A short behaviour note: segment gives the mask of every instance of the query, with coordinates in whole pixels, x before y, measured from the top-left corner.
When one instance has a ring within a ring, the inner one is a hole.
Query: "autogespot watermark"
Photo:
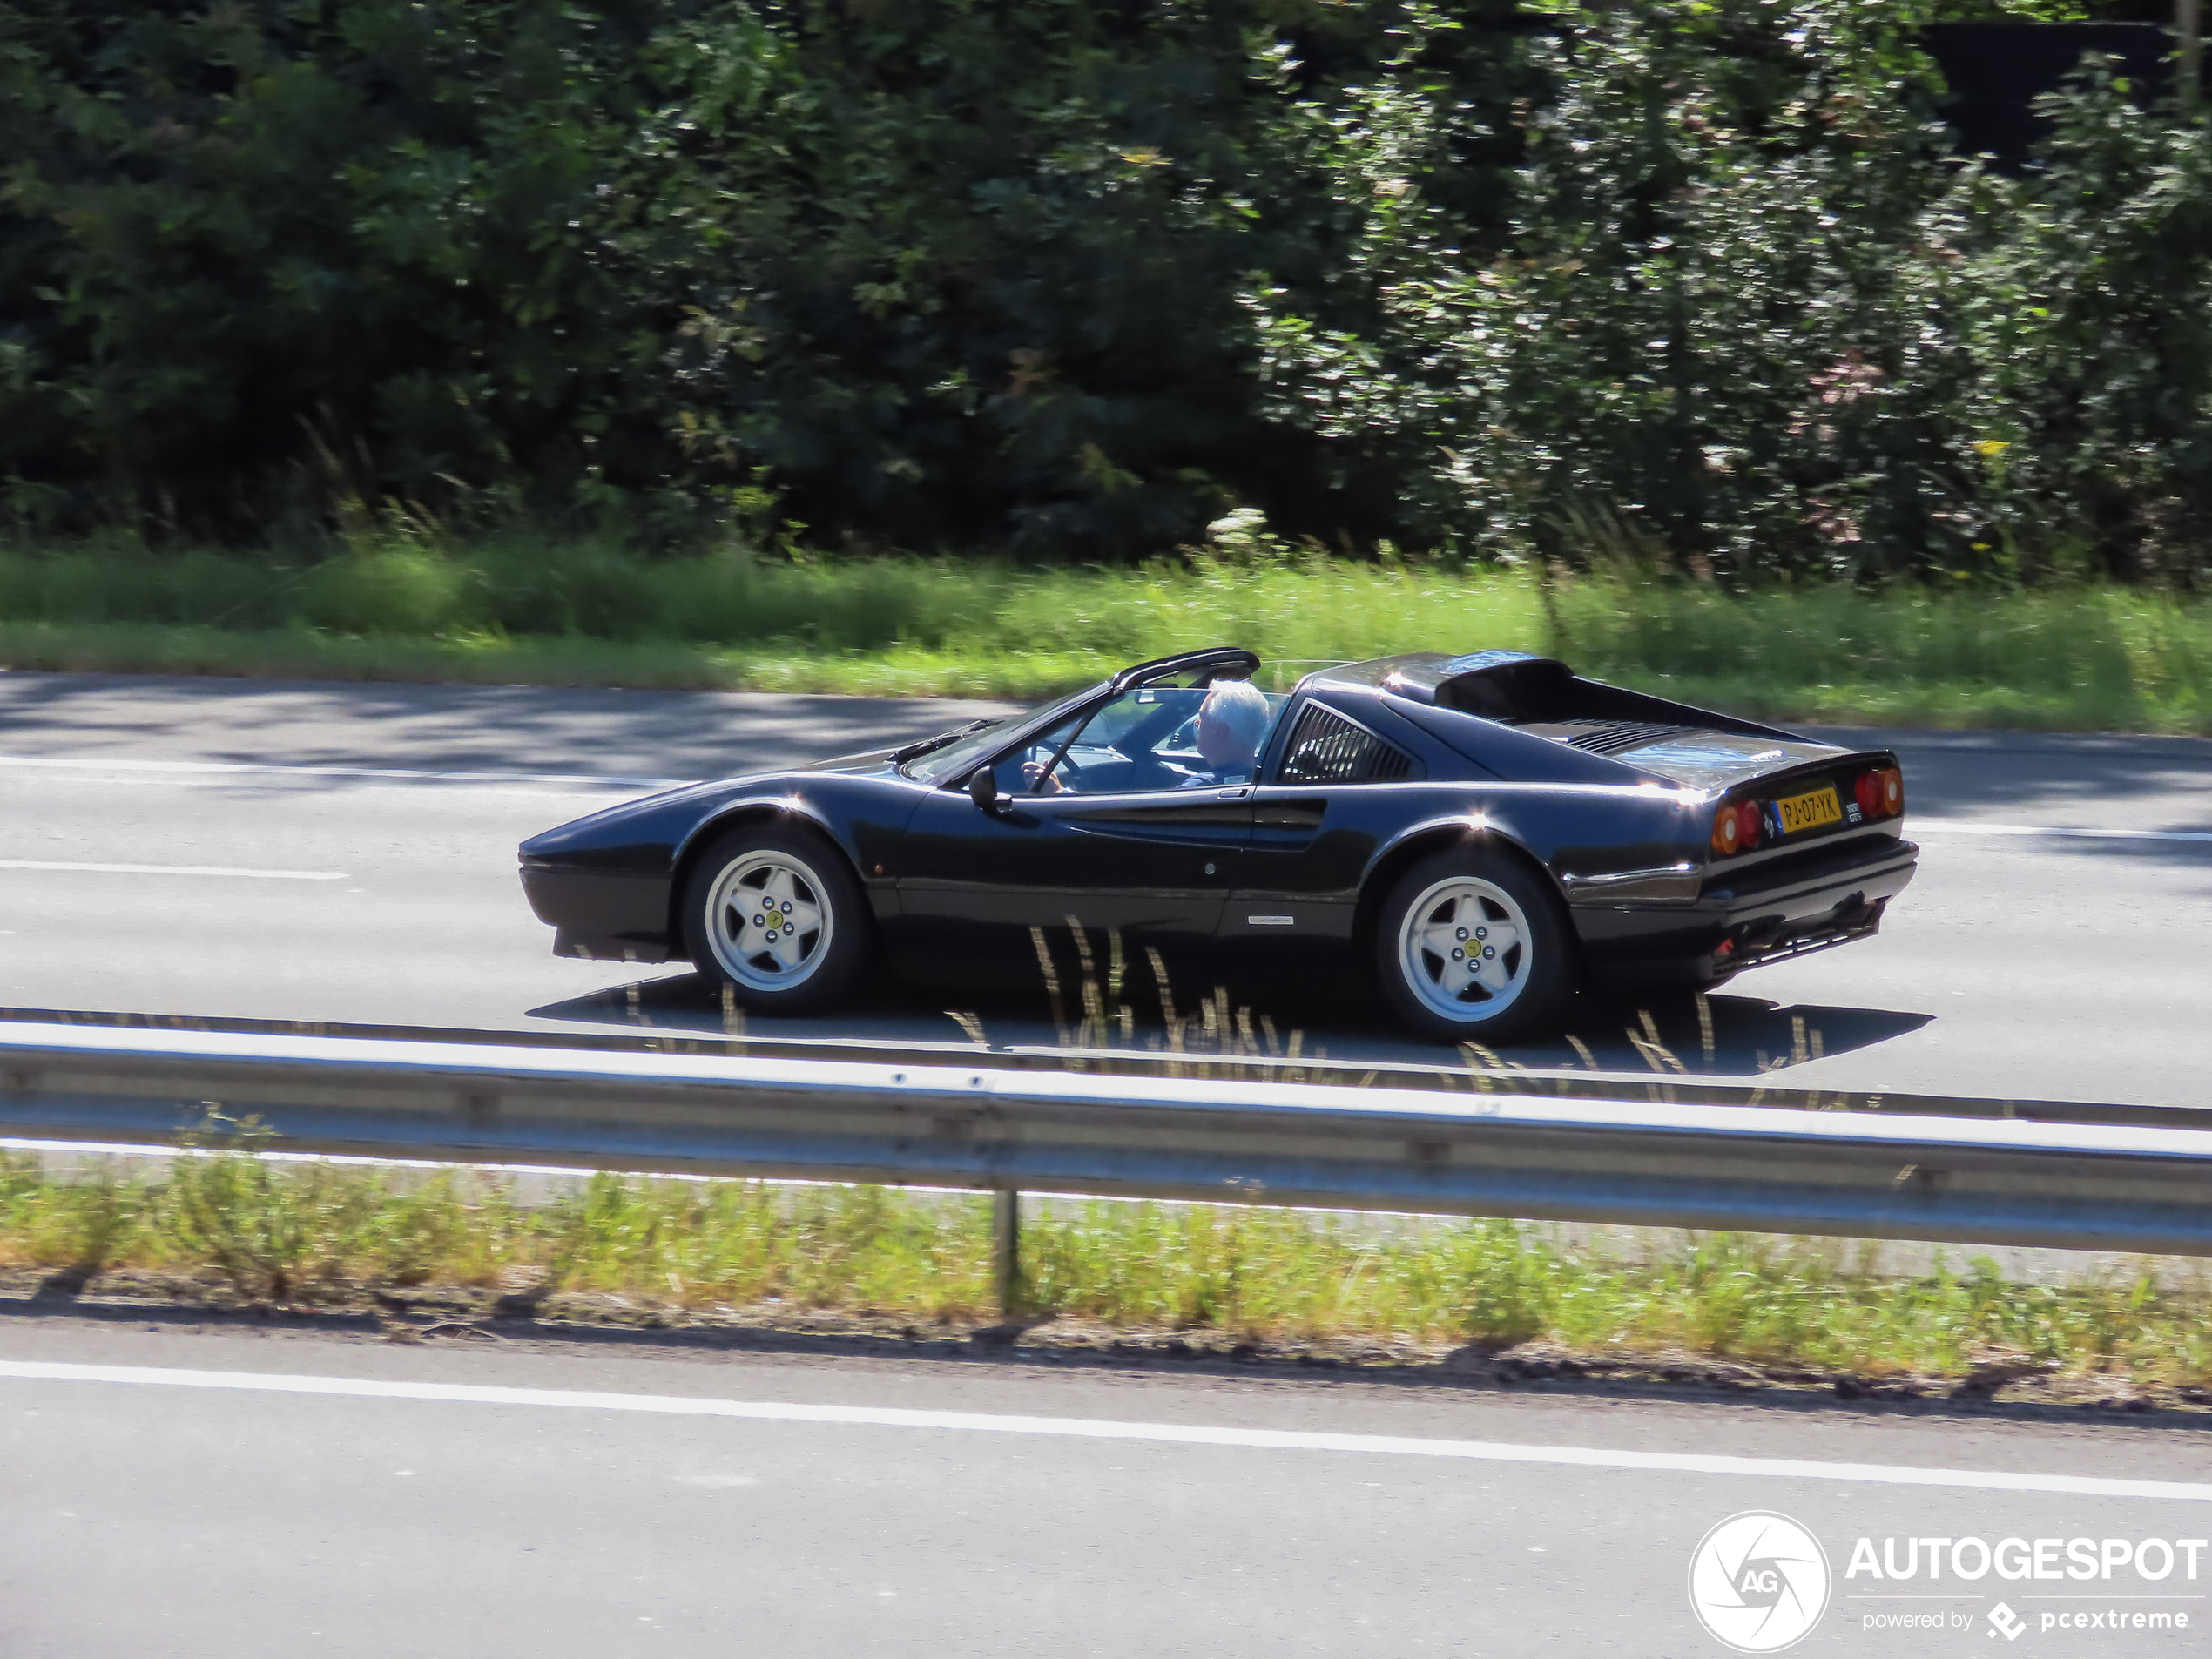
[[[1810,1531],[1789,1517],[1770,1512],[1751,1511],[1731,1516],[1710,1528],[1692,1554],[1688,1584],[1692,1607],[1709,1634],[1739,1653],[1773,1653],[1794,1645],[1815,1627],[1829,1602],[1831,1571],[1821,1545]]]
[[[1931,1535],[1856,1539],[1844,1575],[1845,1593],[1864,1629],[1976,1629],[2009,1644],[2031,1631],[2181,1631],[2201,1621],[2202,1592],[2194,1589],[2204,1568],[2208,1540],[2159,1537],[1956,1537]],[[2001,1581],[2022,1609],[2002,1599],[1975,1617],[1986,1589]],[[2049,1592],[2027,1587],[2052,1584]]]
[[[2205,1623],[2202,1577],[2207,1568],[2208,1539],[2150,1537],[1925,1536],[1858,1536],[1851,1546],[1840,1585],[1845,1618],[1864,1632],[1952,1633],[2010,1644],[2032,1632],[2183,1632]],[[1772,1653],[1791,1647],[1812,1631],[1827,1610],[1834,1585],[1824,1546],[1808,1528],[1785,1515],[1756,1510],[1731,1516],[1709,1531],[1691,1555],[1689,1586],[1692,1608],[1710,1635],[1738,1653]],[[2005,1597],[1990,1603],[1988,1593],[2001,1582]]]

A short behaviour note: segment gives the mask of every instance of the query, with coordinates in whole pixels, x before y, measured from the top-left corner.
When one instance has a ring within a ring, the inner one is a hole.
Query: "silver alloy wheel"
[[[720,966],[738,985],[759,991],[785,991],[806,981],[826,959],[836,921],[831,900],[821,880],[801,858],[780,849],[752,852],[733,860],[718,875],[710,896],[706,917],[709,942]]]
[[[1460,875],[1431,885],[1406,912],[1399,933],[1399,958],[1406,985],[1427,1008],[1452,1022],[1474,1026],[1502,1014],[1526,988],[1533,965],[1532,930],[1518,902],[1501,887],[1476,877]]]

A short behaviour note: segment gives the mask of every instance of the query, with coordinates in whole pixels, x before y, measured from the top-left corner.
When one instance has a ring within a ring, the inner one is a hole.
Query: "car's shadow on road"
[[[701,1037],[731,1036],[854,1046],[941,1044],[989,1049],[1076,1048],[1438,1066],[1512,1066],[1542,1071],[1580,1070],[1748,1078],[1879,1044],[1919,1030],[1935,1016],[1923,1012],[1812,1004],[1785,1004],[1735,993],[1581,997],[1560,1036],[1503,1047],[1492,1055],[1432,1042],[1404,1031],[1369,995],[1226,985],[1199,1001],[1176,1004],[1171,1022],[1157,997],[1131,998],[1126,1024],[1115,1004],[1102,1022],[1082,1019],[1080,997],[1064,997],[1057,1011],[1044,994],[947,992],[894,981],[880,985],[837,1014],[802,1019],[733,1015],[699,975],[685,973],[628,981],[529,1011],[534,1019]]]

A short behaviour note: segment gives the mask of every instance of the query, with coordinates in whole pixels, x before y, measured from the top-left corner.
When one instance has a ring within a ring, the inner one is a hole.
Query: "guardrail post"
[[[1001,1317],[1012,1319],[1021,1312],[1020,1220],[1020,1192],[1010,1188],[994,1190],[993,1202],[995,1288]]]

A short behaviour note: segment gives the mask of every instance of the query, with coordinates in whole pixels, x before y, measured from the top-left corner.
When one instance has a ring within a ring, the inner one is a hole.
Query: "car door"
[[[1251,832],[1224,913],[1220,937],[1233,947],[1262,948],[1288,967],[1343,948],[1352,937],[1360,879],[1379,846],[1389,838],[1402,810],[1379,785],[1419,779],[1424,773],[1417,759],[1340,710],[1308,698],[1286,711],[1287,729],[1265,778],[1253,793]]]
[[[894,948],[911,969],[935,961],[1017,975],[1039,974],[1034,928],[1064,941],[1072,920],[1103,953],[1108,934],[1119,934],[1126,959],[1136,963],[1148,945],[1180,954],[1216,937],[1238,860],[1251,829],[1251,783],[1214,783],[1185,765],[1188,756],[1174,746],[1176,733],[1196,707],[1197,692],[1149,686],[1119,699],[1143,714],[1144,728],[1122,749],[1078,737],[1102,737],[1100,716],[1116,712],[1109,702],[996,759],[1001,800],[994,812],[977,807],[961,779],[930,792],[908,824],[897,874],[900,915],[894,928]],[[1069,778],[1070,786],[1053,791],[1053,779]]]

